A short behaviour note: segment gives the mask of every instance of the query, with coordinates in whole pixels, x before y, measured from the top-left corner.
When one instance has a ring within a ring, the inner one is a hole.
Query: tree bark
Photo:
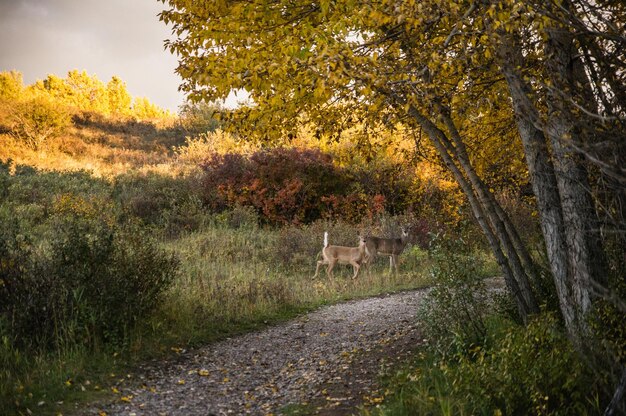
[[[585,316],[591,307],[591,299],[590,290],[592,281],[605,282],[604,254],[599,236],[599,226],[583,156],[571,145],[576,143],[579,148],[591,140],[578,128],[574,109],[568,107],[568,103],[580,99],[583,105],[592,104],[591,91],[587,91],[589,83],[573,41],[573,35],[561,28],[549,30],[549,38],[546,45],[547,67],[551,75],[552,87],[549,91],[547,133],[552,145],[557,181],[561,200],[569,259],[570,271],[573,281],[573,295],[581,314]]]
[[[583,336],[587,331],[583,311],[579,304],[582,297],[578,287],[579,283],[572,278],[573,271],[571,261],[575,260],[569,254],[569,248],[562,202],[561,190],[554,165],[551,158],[551,151],[543,130],[544,123],[531,98],[531,88],[523,79],[517,68],[522,67],[523,61],[520,47],[507,36],[503,36],[498,53],[501,63],[501,69],[509,88],[518,127],[524,150],[533,189],[540,214],[540,222],[560,307],[569,336],[577,347],[581,349]],[[571,200],[565,204],[575,201]]]
[[[422,127],[433,144],[438,153],[452,173],[467,197],[475,217],[483,231],[493,251],[497,261],[503,272],[507,287],[516,303],[519,315],[523,322],[527,322],[529,315],[538,311],[536,304],[528,303],[527,298],[528,293],[524,293],[518,282],[512,269],[509,260],[502,251],[501,242],[494,232],[485,213],[485,208],[483,202],[457,165],[458,155],[449,152],[445,143],[449,141],[444,132],[437,127],[433,122],[419,112],[416,107],[410,106],[409,115]],[[531,292],[531,302],[535,300]]]
[[[514,228],[504,211],[498,209],[499,205],[492,193],[488,190],[484,182],[480,178],[471,164],[465,145],[451,117],[442,111],[442,118],[456,146],[444,141],[449,151],[456,154],[460,164],[473,187],[476,191],[501,246],[504,250],[513,273],[517,281],[530,313],[539,313],[539,307],[531,287],[529,279],[534,270],[530,256],[521,242],[516,247],[509,231]],[[521,259],[526,253],[525,259],[529,264],[527,269],[522,264]]]

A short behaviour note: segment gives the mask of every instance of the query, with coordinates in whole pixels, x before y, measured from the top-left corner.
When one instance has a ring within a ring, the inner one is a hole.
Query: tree
[[[587,315],[591,308],[594,287],[607,285],[607,269],[600,230],[609,230],[599,222],[603,213],[596,210],[596,206],[610,206],[593,194],[591,180],[600,167],[599,178],[614,184],[622,182],[609,192],[609,199],[624,202],[624,172],[618,172],[625,162],[626,149],[623,123],[626,119],[624,109],[624,72],[626,56],[623,52],[626,41],[623,28],[626,23],[626,7],[608,2],[565,1],[560,3],[535,4],[519,9],[532,31],[522,25],[505,30],[496,30],[494,37],[500,41],[497,53],[511,96],[541,216],[544,236],[563,315],[572,338],[579,341],[581,337],[588,336]],[[605,213],[622,217],[609,226],[615,231],[624,227],[624,213]],[[611,159],[597,153],[600,143],[610,149]],[[531,33],[542,35],[538,43]]]
[[[130,114],[132,98],[128,91],[124,82],[116,76],[113,76],[106,86],[108,98],[108,102],[109,108],[108,110],[111,114],[122,115]]]
[[[93,111],[105,114],[109,112],[108,92],[103,82],[99,80],[96,76],[90,76],[84,71],[73,70],[68,72],[67,77],[64,79],[52,74],[48,75],[43,81],[38,81],[32,86],[35,94],[47,93],[56,101],[79,110],[86,111]]]
[[[339,129],[337,121],[379,123],[396,122],[424,131],[440,157],[460,185],[498,261],[522,319],[538,311],[537,288],[538,270],[523,241],[477,169],[475,145],[488,134],[475,126],[488,123],[495,117],[516,120],[534,189],[551,268],[568,332],[578,346],[586,335],[585,316],[589,310],[591,285],[602,280],[602,247],[597,232],[597,214],[589,190],[589,172],[585,159],[596,158],[602,167],[605,159],[585,146],[600,137],[599,120],[582,128],[576,122],[585,109],[593,120],[601,114],[591,105],[603,99],[609,102],[613,118],[600,117],[600,121],[617,120],[617,128],[623,121],[623,80],[624,74],[623,43],[624,7],[611,1],[605,15],[592,3],[499,1],[399,0],[362,1],[356,0],[202,1],[164,0],[171,7],[160,14],[163,21],[172,25],[177,37],[165,44],[180,57],[179,73],[191,100],[223,100],[232,90],[246,89],[256,105],[232,113],[232,121],[244,120],[251,133],[262,131],[267,137],[293,132],[299,123],[314,122],[322,133]],[[601,45],[583,47],[576,34],[581,24]],[[574,58],[587,49],[591,64]],[[597,21],[604,22],[599,36],[591,29]],[[584,75],[596,73],[595,90]],[[604,57],[603,42],[613,45]],[[567,141],[575,134],[582,139]]]
[[[148,98],[144,97],[135,97],[133,101],[132,110],[132,114],[137,118],[141,120],[145,120],[165,118],[171,116],[170,112],[161,108],[155,104],[151,102]]]
[[[18,100],[21,96],[23,91],[23,81],[22,74],[17,71],[6,71],[4,72],[0,72],[0,99],[10,101],[14,100]]]
[[[23,142],[34,150],[38,150],[46,141],[60,134],[71,125],[71,116],[66,107],[60,106],[49,97],[44,95],[39,95],[23,101],[18,101],[12,104],[9,118],[11,123],[11,134],[19,140]]]

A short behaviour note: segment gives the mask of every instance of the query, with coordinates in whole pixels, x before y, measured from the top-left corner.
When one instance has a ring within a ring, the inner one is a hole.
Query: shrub
[[[140,120],[168,119],[174,118],[174,115],[170,112],[161,108],[155,104],[149,101],[149,99],[145,97],[135,97],[133,101],[132,106],[131,114],[135,117]]]
[[[60,134],[71,125],[71,114],[65,107],[56,103],[46,96],[40,95],[25,101],[17,102],[14,106],[10,117],[12,122],[11,129],[12,135],[26,144],[35,150],[39,149],[46,141]]]
[[[424,323],[425,335],[436,349],[444,355],[453,352],[463,351],[485,342],[486,328],[483,315],[486,310],[487,295],[480,271],[480,260],[464,252],[464,242],[460,240],[449,242],[445,240],[435,241],[432,255],[435,262],[431,270],[431,275],[435,284],[420,309],[420,315]]]
[[[220,125],[219,121],[215,115],[224,110],[218,105],[204,102],[194,103],[187,101],[179,108],[180,121],[183,128],[188,132],[192,134],[198,134],[216,131]]]
[[[234,229],[255,229],[258,227],[259,221],[258,215],[252,207],[236,206],[231,209],[226,210],[214,216],[214,219],[217,225],[222,225]]]
[[[9,175],[8,164],[0,164],[0,184],[4,185],[0,193],[0,208],[13,213],[12,217],[16,219],[24,229],[29,229],[32,233],[48,218],[54,204],[63,196],[77,196],[90,200],[92,204],[99,206],[99,210],[113,217],[117,216],[117,207],[110,202],[110,189],[106,181],[91,176],[85,172],[71,172],[67,173],[55,172],[41,172],[29,167],[20,165],[16,167],[13,175]]]
[[[182,232],[195,230],[202,226],[209,217],[197,193],[193,179],[178,177],[173,177],[151,173],[146,175],[126,175],[117,177],[113,192],[115,199],[120,202],[123,211],[126,218],[139,218],[143,224],[160,227],[169,236],[176,236]]]
[[[589,405],[593,400],[593,391],[587,383],[590,376],[574,351],[554,314],[546,314],[535,319],[526,327],[514,326],[503,336],[491,350],[481,351],[474,357],[464,357],[457,368],[449,368],[449,375],[456,394],[470,398],[470,402],[475,409],[487,408],[498,409],[504,414],[584,414],[590,411]]]
[[[22,348],[56,348],[76,344],[94,347],[102,343],[124,343],[129,330],[157,304],[161,295],[171,282],[178,266],[175,258],[157,248],[156,244],[140,230],[120,228],[98,216],[97,207],[89,207],[87,201],[74,201],[74,203],[63,202],[54,212],[48,223],[50,240],[43,244],[30,236],[8,218],[2,218],[4,224],[12,224],[0,236],[2,265],[0,269],[0,314],[9,325],[10,338]],[[75,209],[86,205],[86,209]]]
[[[504,321],[489,326],[491,342],[485,347],[476,346],[469,351],[446,358],[435,352],[425,350],[419,354],[416,363],[400,371],[389,381],[391,389],[398,392],[382,406],[376,415],[471,414],[500,415],[566,415],[599,414],[598,385],[571,346],[556,317],[547,313],[536,317],[526,327]]]
[[[377,207],[377,202],[383,207],[392,215],[397,215],[406,212],[410,207],[412,187],[410,171],[406,165],[384,161],[372,161],[366,164],[362,164],[347,166],[348,174],[359,186],[359,191],[370,198],[370,200],[372,196],[379,201],[373,201],[368,208],[373,209],[377,215],[380,211]]]
[[[232,205],[252,206],[269,222],[274,224],[305,223],[319,218],[322,207],[321,197],[338,192],[341,184],[345,184],[328,155],[315,150],[288,148],[278,148],[273,150],[258,151],[247,157],[237,154],[214,155],[201,165],[205,172],[203,183],[206,203],[214,209],[223,209]]]
[[[219,154],[221,155],[229,153],[240,154],[249,154],[254,150],[258,150],[258,147],[248,142],[221,130],[217,130],[200,133],[194,137],[185,137],[185,144],[174,148],[174,151],[180,161],[194,165],[200,165],[213,154]]]
[[[304,224],[320,219],[343,219],[357,224],[364,218],[374,218],[386,209],[386,198],[378,194],[368,194],[357,180],[347,170],[335,166],[330,155],[317,150],[292,148],[276,148],[258,151],[249,156],[236,153],[214,154],[203,162],[201,166],[204,171],[202,180],[203,200],[211,209],[219,211],[237,205],[254,207],[265,222],[272,224]]]
[[[21,73],[17,71],[4,71],[0,73],[0,100],[4,100],[11,101],[19,100],[23,92],[23,77]]]

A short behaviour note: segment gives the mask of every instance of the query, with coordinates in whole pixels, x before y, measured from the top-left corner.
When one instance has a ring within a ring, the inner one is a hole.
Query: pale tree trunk
[[[592,99],[586,91],[589,84],[573,41],[573,36],[562,29],[549,30],[549,39],[546,46],[546,53],[548,57],[547,67],[551,75],[552,87],[549,94],[548,105],[550,111],[546,130],[552,145],[557,181],[561,199],[571,273],[574,285],[573,295],[582,315],[586,315],[591,307],[591,281],[604,282],[605,276],[604,261],[600,231],[583,156],[571,144],[581,147],[592,138],[581,137],[580,129],[576,127],[575,113],[568,103],[577,99],[576,89],[581,89],[583,104],[588,107]]]
[[[577,159],[570,153],[564,151],[561,140],[551,140],[552,145],[556,144],[556,148],[550,149],[544,130],[551,130],[555,139],[563,137],[556,130],[564,128],[560,123],[544,123],[531,97],[532,88],[523,80],[517,68],[522,67],[523,61],[520,48],[507,37],[503,37],[499,51],[503,73],[508,85],[520,135],[524,149],[529,172],[539,211],[542,231],[562,314],[570,337],[577,347],[581,349],[583,339],[588,332],[585,315],[589,308],[589,280],[589,252],[584,250],[588,245],[584,238],[591,230],[585,221],[590,218],[583,213],[581,222],[576,222],[576,216],[587,210],[590,199],[589,190],[584,188],[586,181],[580,182],[582,172],[577,170]]]

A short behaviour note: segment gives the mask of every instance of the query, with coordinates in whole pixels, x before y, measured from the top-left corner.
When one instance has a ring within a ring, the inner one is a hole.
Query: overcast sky
[[[163,108],[176,111],[185,97],[177,90],[181,79],[173,72],[177,65],[176,58],[163,48],[163,41],[170,36],[170,29],[156,17],[164,7],[163,3],[153,0],[0,0],[0,71],[17,70],[23,74],[25,84],[30,84],[51,74],[66,77],[68,70],[86,70],[89,75],[95,75],[103,82],[108,82],[112,75],[116,75],[126,82],[129,92],[134,96],[144,96]]]

